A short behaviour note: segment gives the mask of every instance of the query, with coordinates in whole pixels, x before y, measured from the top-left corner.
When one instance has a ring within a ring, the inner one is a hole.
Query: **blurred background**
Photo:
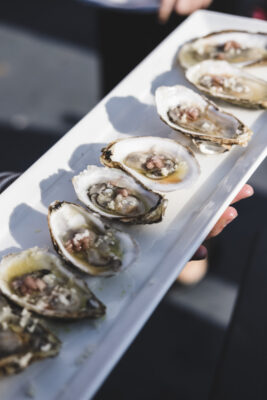
[[[189,287],[173,286],[149,321],[95,397],[96,400],[109,399],[162,399],[202,400],[210,398],[223,399],[266,399],[263,385],[260,392],[254,392],[260,379],[259,371],[266,367],[266,349],[258,348],[256,330],[266,333],[266,326],[258,325],[264,314],[266,276],[261,273],[260,265],[266,258],[267,235],[265,226],[267,221],[266,205],[267,195],[267,162],[265,161],[250,180],[255,190],[254,197],[237,205],[239,216],[222,234],[210,242],[209,271],[205,278],[195,286]],[[141,12],[138,17],[141,22],[136,29],[137,12],[127,12],[96,7],[86,1],[70,0],[2,0],[0,6],[0,138],[0,171],[24,171],[76,123],[171,31],[183,20],[174,14],[166,25],[158,24],[155,11]],[[253,15],[252,2],[240,1],[215,1],[210,8],[214,10],[241,15]],[[239,382],[244,388],[243,397],[239,397],[237,392],[224,391],[225,387],[234,387]],[[117,57],[127,48],[129,56],[122,60],[118,69]],[[236,330],[243,333],[239,349],[234,340]],[[247,375],[256,386],[247,387],[245,382]],[[247,325],[255,327],[248,333],[242,330]],[[239,316],[245,306],[248,311],[244,317]],[[126,42],[120,42],[123,30]],[[242,370],[247,361],[250,369]]]

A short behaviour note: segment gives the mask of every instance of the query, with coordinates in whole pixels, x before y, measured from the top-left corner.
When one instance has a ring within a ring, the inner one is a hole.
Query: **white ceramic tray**
[[[181,270],[203,240],[224,209],[264,158],[267,152],[267,113],[225,106],[253,129],[255,133],[247,148],[234,148],[229,154],[213,156],[197,156],[202,172],[198,182],[190,189],[168,194],[169,204],[163,222],[149,226],[126,227],[139,243],[140,255],[136,264],[117,277],[102,279],[88,279],[89,285],[107,306],[107,318],[97,322],[85,321],[70,324],[54,323],[50,325],[63,341],[62,351],[57,358],[35,363],[20,375],[0,379],[1,400],[26,399],[33,392],[37,400],[87,400],[91,398],[112,368],[135,337]],[[160,85],[183,83],[189,86],[180,70],[172,68],[173,59],[178,47],[185,41],[197,35],[203,35],[215,30],[232,28],[256,31],[267,31],[267,23],[260,21],[203,11],[199,11],[190,17],[176,30],[90,113],[82,120],[49,151],[0,196],[0,255],[34,246],[51,247],[46,220],[47,207],[54,199],[76,201],[70,178],[90,164],[97,164],[101,148],[107,143],[117,138],[132,135],[148,135],[169,136],[172,132],[158,118],[154,105],[153,91]]]

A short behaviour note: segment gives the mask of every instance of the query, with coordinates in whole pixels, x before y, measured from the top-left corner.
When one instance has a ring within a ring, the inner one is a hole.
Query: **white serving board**
[[[51,327],[63,341],[62,351],[58,357],[33,364],[24,372],[16,376],[0,379],[1,400],[25,400],[33,392],[37,400],[89,400],[135,337],[179,273],[201,243],[222,212],[267,154],[267,114],[261,111],[252,111],[224,105],[226,109],[231,111],[252,128],[255,133],[247,148],[235,148],[228,154],[213,156],[197,156],[202,171],[199,180],[192,188],[168,194],[169,204],[163,222],[149,226],[125,227],[139,243],[140,255],[136,264],[117,277],[102,279],[88,279],[89,285],[107,306],[107,317],[100,321],[84,321],[76,323],[52,323]],[[215,30],[228,29],[249,29],[253,31],[267,31],[266,22],[205,11],[198,11],[185,21],[97,106],[0,196],[0,256],[36,245],[52,248],[46,222],[47,205],[54,200],[76,201],[70,178],[90,164],[97,164],[101,148],[107,143],[119,137],[138,135],[172,136],[171,130],[160,121],[155,110],[153,94],[156,87],[161,85],[182,84],[189,86],[179,69],[172,68],[173,60],[179,45],[193,37],[203,35]]]

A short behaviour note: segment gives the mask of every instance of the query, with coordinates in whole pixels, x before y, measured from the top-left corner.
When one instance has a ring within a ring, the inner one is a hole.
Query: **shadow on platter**
[[[127,96],[125,97],[111,97],[106,104],[106,110],[108,114],[110,122],[117,132],[129,135],[140,136],[166,136],[166,131],[168,131],[158,116],[155,105],[142,103],[136,98],[132,96]]]
[[[74,190],[72,192],[72,187],[71,180],[73,176],[73,172],[61,169],[60,168],[57,172],[42,180],[39,185],[41,194],[41,203],[47,207],[54,201],[57,200],[67,200],[71,201],[70,198],[75,196]],[[73,202],[73,197],[72,200]]]
[[[22,203],[15,208],[10,216],[9,225],[10,232],[12,236],[17,243],[22,249],[14,248],[16,251],[36,246],[45,247],[50,246],[50,239],[47,222],[47,216],[24,203]]]
[[[12,247],[7,248],[2,251],[0,251],[0,256],[1,258],[10,254],[19,252],[20,250],[21,252],[21,248],[12,246]]]
[[[73,153],[68,163],[69,166],[75,173],[76,174],[85,169],[87,165],[94,165],[101,166],[100,159],[101,151],[103,147],[105,147],[106,143],[102,143],[96,142],[98,143],[91,143],[80,145]],[[96,134],[97,136],[97,131]]]
[[[165,72],[159,75],[155,78],[154,79],[151,84],[151,89],[150,91],[152,95],[155,95],[155,92],[158,87],[162,86],[166,86],[183,85],[189,87],[191,86],[189,82],[186,79],[183,72],[182,73],[177,70],[178,69],[172,69],[170,70]]]
[[[69,170],[60,169],[55,173],[42,180],[40,183],[41,198],[42,204],[48,207],[54,200],[77,202],[77,199],[72,184],[72,180],[73,176],[78,174],[89,165],[96,165],[101,166],[99,158],[101,154],[101,150],[105,145],[105,143],[91,143],[81,145],[75,149],[68,163],[71,169]]]

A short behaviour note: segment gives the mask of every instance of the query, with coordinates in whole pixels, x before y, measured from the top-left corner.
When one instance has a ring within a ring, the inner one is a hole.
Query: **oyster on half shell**
[[[84,318],[88,317],[93,318],[99,317],[105,315],[105,307],[89,289],[86,283],[76,278],[72,273],[68,271],[59,257],[37,247],[33,248],[9,255],[3,258],[0,264],[0,289],[3,294],[16,304],[29,310],[44,316],[53,318],[74,319]]]
[[[112,227],[103,222],[98,216],[80,206],[73,203],[56,201],[49,206],[48,217],[48,222],[52,241],[56,250],[64,259],[69,264],[90,275],[103,276],[113,275],[123,270],[135,261],[137,254],[137,245],[128,234]]]
[[[204,60],[223,60],[238,66],[242,66],[251,65],[257,63],[267,62],[267,33],[256,33],[244,31],[232,30],[224,30],[226,31],[213,32],[205,36],[191,40],[183,45],[179,51],[178,55],[178,59],[182,67],[186,69]]]
[[[216,151],[214,146],[218,147],[217,144],[229,146],[235,144],[245,146],[250,138],[252,133],[244,124],[231,114],[225,112],[219,108],[212,102],[206,98],[189,89],[184,86],[176,85],[178,86],[167,87],[163,86],[158,88],[155,95],[157,110],[160,117],[165,123],[173,129],[185,134],[195,140],[195,144],[198,146],[200,141],[204,140],[214,144],[209,146],[211,151]],[[219,147],[218,151],[223,151],[223,147]]]
[[[225,61],[221,61],[207,60],[193,66],[186,71],[186,78],[201,91],[208,95],[219,98],[225,101],[249,108],[267,108],[267,82],[252,75],[239,68],[233,66]]]
[[[72,180],[75,191],[80,201],[86,205],[90,210],[96,212],[102,216],[108,218],[112,218],[120,221],[134,224],[141,223],[141,224],[152,223],[161,221],[167,202],[161,195],[145,188],[145,187],[123,171],[119,169],[98,167],[92,165],[73,178]]]
[[[0,294],[0,375],[8,375],[20,372],[24,369],[31,363],[37,360],[55,356],[59,353],[61,342],[36,318],[34,318],[25,308],[21,311],[13,309],[7,302],[4,297]]]
[[[153,191],[160,192],[168,192],[178,190],[190,186],[199,175],[199,166],[194,156],[189,149],[174,140],[165,138],[145,136],[147,137],[132,137],[116,141],[111,143],[102,150],[101,162],[105,165],[122,169]]]

